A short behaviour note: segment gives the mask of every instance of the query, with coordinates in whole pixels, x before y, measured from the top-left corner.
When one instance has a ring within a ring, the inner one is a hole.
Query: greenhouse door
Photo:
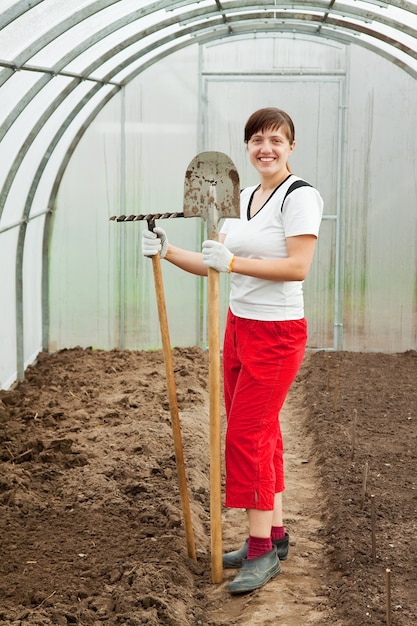
[[[292,171],[318,188],[324,200],[325,212],[312,268],[304,286],[306,315],[309,323],[309,336],[308,347],[318,349],[340,349],[341,343],[342,316],[340,290],[342,282],[341,269],[340,231],[342,203],[343,168],[344,75],[264,77],[254,75],[242,77],[233,77],[214,74],[202,77],[202,100],[205,104],[202,113],[202,130],[201,150],[220,150],[231,156],[239,172],[241,187],[257,183],[257,175],[247,158],[243,135],[245,122],[252,112],[266,106],[277,106],[290,114],[295,124],[296,148],[290,159]],[[228,284],[223,280],[222,293],[222,320],[224,320],[227,304]]]

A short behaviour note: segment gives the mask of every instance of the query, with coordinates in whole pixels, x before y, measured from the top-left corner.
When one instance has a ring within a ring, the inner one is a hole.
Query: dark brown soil
[[[342,623],[357,626],[364,624],[391,624],[395,626],[411,626],[417,623],[417,569],[415,563],[417,536],[417,352],[398,354],[316,353],[305,363],[299,384],[303,389],[307,430],[313,435],[313,449],[317,459],[322,487],[325,495],[323,532],[331,566],[341,574],[341,578],[329,576],[329,600],[343,619]]]
[[[387,610],[393,626],[417,625],[417,569],[415,565],[417,524],[416,461],[417,354],[313,353],[306,358],[286,406],[285,431],[290,502],[288,522],[293,541],[281,575],[251,596],[230,598],[226,584],[235,573],[228,570],[221,585],[211,583],[209,488],[207,353],[197,348],[173,350],[178,399],[197,556],[196,562],[187,555],[162,352],[99,351],[77,348],[39,357],[37,364],[27,369],[26,380],[0,395],[0,622],[11,626],[120,625],[216,626],[222,624],[342,625],[353,626],[388,624]],[[227,548],[246,535],[240,512],[226,512],[223,519]]]

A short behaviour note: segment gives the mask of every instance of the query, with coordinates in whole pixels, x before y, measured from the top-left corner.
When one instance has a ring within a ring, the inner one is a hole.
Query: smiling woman
[[[227,587],[232,594],[245,593],[260,588],[280,572],[280,560],[287,557],[289,539],[284,527],[282,505],[282,493],[285,489],[283,465],[283,441],[278,417],[288,392],[302,362],[307,340],[307,323],[305,319],[302,282],[310,269],[323,211],[323,202],[319,193],[308,183],[289,193],[291,185],[301,180],[288,172],[287,161],[294,147],[294,125],[288,114],[276,108],[265,108],[252,113],[244,128],[250,161],[259,175],[260,185],[241,191],[240,219],[225,219],[218,241],[209,240],[203,243],[202,253],[182,249],[169,243],[165,231],[160,228],[143,232],[142,249],[144,256],[158,255],[181,269],[204,277],[206,267],[231,274],[230,304],[227,318],[223,349],[224,395],[227,423],[225,451],[226,463],[226,507],[246,509],[250,537],[241,549],[223,556],[223,567],[241,568],[236,577]]]

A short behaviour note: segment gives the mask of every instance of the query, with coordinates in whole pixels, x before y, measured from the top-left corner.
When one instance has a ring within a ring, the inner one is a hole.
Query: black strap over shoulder
[[[285,194],[281,207],[281,213],[283,209],[283,206],[288,195],[293,191],[298,188],[306,186],[312,187],[312,185],[307,182],[303,180],[295,180],[289,187]]]

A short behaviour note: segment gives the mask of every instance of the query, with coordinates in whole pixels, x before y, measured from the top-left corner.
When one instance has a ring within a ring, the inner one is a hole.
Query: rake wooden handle
[[[196,552],[191,517],[190,505],[186,478],[184,458],[176,390],[173,364],[166,309],[162,274],[160,256],[157,254],[152,256],[152,263],[157,303],[164,358],[172,427],[178,479],[186,537],[188,556],[196,561]]]

